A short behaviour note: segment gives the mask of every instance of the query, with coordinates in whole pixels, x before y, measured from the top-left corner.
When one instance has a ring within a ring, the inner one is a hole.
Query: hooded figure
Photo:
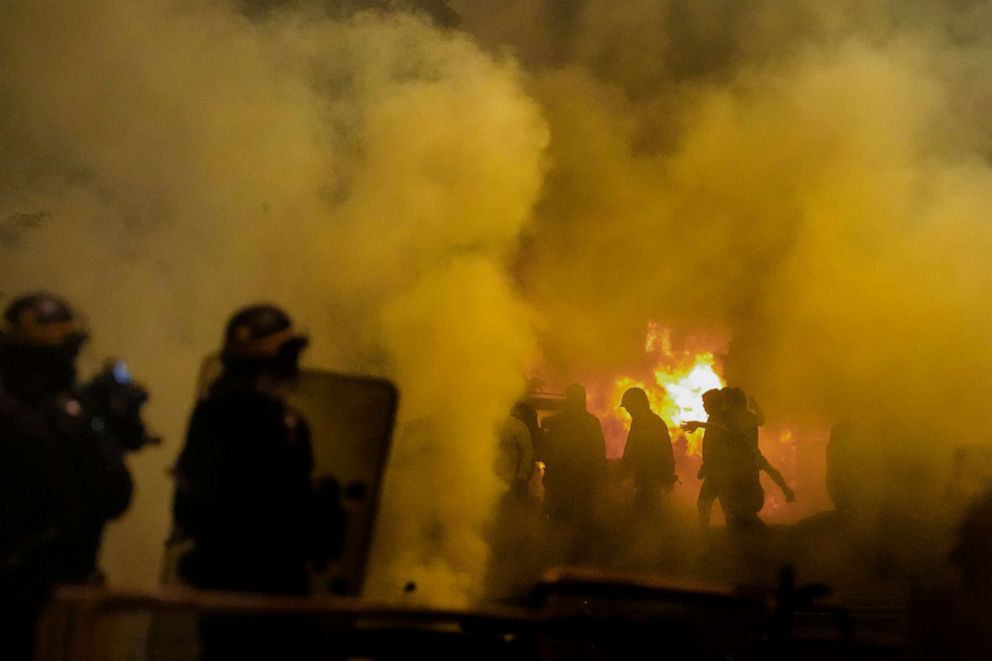
[[[605,475],[606,465],[606,444],[599,419],[586,410],[586,391],[580,384],[573,384],[566,389],[564,405],[560,413],[545,421],[548,435],[547,442],[546,471],[543,480],[545,491],[545,502],[549,515],[559,520],[583,520],[591,514]]]
[[[620,405],[630,414],[632,419],[622,459],[622,464],[625,472],[633,477],[636,493],[636,500],[639,504],[652,505],[658,502],[661,494],[671,489],[676,481],[674,454],[668,427],[664,421],[651,410],[647,394],[642,388],[633,387],[624,392]]]

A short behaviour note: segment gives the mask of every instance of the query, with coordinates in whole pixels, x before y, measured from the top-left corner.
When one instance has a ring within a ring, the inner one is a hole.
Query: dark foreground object
[[[879,604],[848,609],[816,604],[817,588],[795,588],[786,576],[778,590],[726,589],[588,572],[558,572],[549,575],[535,591],[531,605],[460,610],[448,610],[377,604],[360,599],[336,597],[279,597],[176,589],[141,592],[126,592],[75,588],[61,591],[47,613],[39,640],[39,658],[43,661],[123,658],[121,646],[144,650],[150,660],[191,658],[173,631],[172,638],[149,639],[147,621],[165,617],[183,617],[191,629],[196,624],[193,615],[224,614],[228,616],[311,625],[320,631],[314,659],[406,659],[426,656],[433,659],[630,659],[653,658],[706,659],[883,659],[907,657],[906,610]],[[113,622],[131,619],[128,642]],[[144,618],[145,626],[133,626],[135,618]]]

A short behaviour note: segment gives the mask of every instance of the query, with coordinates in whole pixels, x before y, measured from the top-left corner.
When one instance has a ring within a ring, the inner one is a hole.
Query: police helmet
[[[243,308],[234,314],[226,326],[222,358],[226,365],[235,362],[281,362],[294,364],[302,351],[308,344],[308,338],[304,335],[297,333],[289,316],[279,307],[269,304],[259,304]]]
[[[4,314],[4,327],[0,334],[5,344],[25,347],[63,349],[75,354],[88,337],[82,329],[74,312],[67,302],[57,296],[46,293],[35,293],[18,297],[7,308]]]
[[[18,297],[5,309],[0,337],[0,377],[6,390],[26,396],[35,397],[71,389],[76,379],[76,358],[87,337],[71,307],[62,298],[46,293],[36,293]]]

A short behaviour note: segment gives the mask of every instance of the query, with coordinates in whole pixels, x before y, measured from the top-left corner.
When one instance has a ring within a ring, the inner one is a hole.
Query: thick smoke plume
[[[781,415],[812,416],[824,422],[867,398],[873,408],[886,399],[901,413],[930,401],[937,410],[988,386],[988,317],[981,308],[991,274],[984,257],[989,239],[989,120],[979,108],[990,92],[987,79],[989,3],[821,3],[635,2],[623,9],[592,0],[585,2],[510,3],[498,13],[515,21],[526,13],[538,27],[518,35],[475,3],[455,3],[468,30],[476,26],[495,44],[510,41],[536,74],[532,86],[552,125],[551,168],[529,253],[521,259],[525,279],[547,315],[549,353],[566,363],[614,364],[637,354],[646,319],[662,319],[686,333],[730,327],[734,340],[729,359],[730,376],[764,395]]]
[[[529,89],[541,102],[552,130],[549,171],[533,230],[517,265],[529,297],[543,313],[542,349],[559,371],[588,375],[643,359],[640,343],[648,320],[661,320],[684,337],[726,332],[733,338],[726,364],[729,379],[760,397],[771,419],[826,428],[841,417],[897,420],[908,427],[936,429],[913,443],[944,457],[956,442],[983,442],[971,430],[988,426],[988,409],[979,403],[992,386],[989,337],[992,323],[985,304],[992,278],[987,256],[990,243],[992,123],[988,117],[991,7],[988,2],[692,3],[645,0],[623,4],[591,0],[580,2],[509,2],[494,10],[483,3],[454,2],[466,28],[494,47],[512,49],[532,73]]]
[[[170,440],[169,449],[135,459],[142,495],[109,541],[107,563],[121,578],[146,579],[164,533],[168,459],[178,447],[198,356],[214,346],[223,317],[238,303],[261,298],[283,302],[310,327],[316,364],[393,375],[403,391],[403,418],[386,494],[374,586],[389,593],[411,578],[427,593],[471,599],[487,553],[481,530],[499,488],[489,476],[492,427],[519,391],[538,349],[546,370],[572,380],[614,374],[643,360],[644,329],[655,320],[681,338],[730,337],[726,376],[760,398],[771,422],[823,429],[846,417],[893,434],[932,476],[959,443],[988,442],[989,409],[981,404],[992,383],[990,337],[992,158],[990,2],[857,2],[524,0],[431,2],[436,22],[400,3],[376,2],[373,12],[331,11],[333,19],[266,1],[245,15],[222,3],[145,1],[130,3],[9,2],[0,11],[0,151],[0,245],[4,294],[42,287],[62,291],[90,315],[98,354],[122,352],[156,391],[153,420]],[[881,459],[863,465],[865,481],[890,467]]]
[[[134,457],[138,495],[129,515],[107,538],[104,561],[116,581],[153,581],[167,530],[171,486],[165,471],[180,447],[200,357],[217,347],[223,323],[235,306],[270,299],[287,307],[312,334],[311,362],[338,370],[374,372],[395,378],[404,397],[380,532],[375,584],[392,595],[413,577],[433,599],[463,599],[470,593],[462,576],[480,575],[487,556],[481,533],[498,485],[491,473],[493,428],[522,389],[534,346],[527,313],[506,274],[511,254],[540,187],[546,130],[535,103],[522,92],[511,61],[486,56],[463,35],[440,30],[419,16],[402,13],[360,13],[336,19],[275,12],[253,21],[225,3],[11,2],[0,8],[2,211],[4,222],[2,276],[4,295],[42,288],[60,292],[88,315],[94,340],[91,355],[121,354],[153,391],[150,421],[168,439],[165,448]]]
[[[583,379],[643,367],[642,334],[651,319],[672,327],[675,343],[730,337],[725,376],[761,400],[771,425],[793,426],[802,444],[845,420],[853,455],[836,468],[863,518],[929,522],[930,532],[887,534],[904,556],[946,557],[953,523],[977,484],[962,485],[961,475],[983,470],[954,464],[960,446],[990,447],[988,408],[981,403],[992,387],[991,319],[986,302],[992,280],[987,254],[992,242],[992,123],[988,114],[992,5],[987,2],[704,2],[645,0],[622,5],[592,0],[581,2],[504,2],[498,11],[474,2],[453,2],[469,31],[494,48],[511,48],[531,73],[529,90],[541,103],[551,128],[548,177],[516,268],[529,299],[542,313],[541,348],[552,372]],[[825,504],[811,451],[823,462],[823,445],[796,448],[806,463],[795,513]]]

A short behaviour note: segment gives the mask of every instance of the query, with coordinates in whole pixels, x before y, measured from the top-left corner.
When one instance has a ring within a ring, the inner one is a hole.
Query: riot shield
[[[301,414],[310,428],[314,462],[313,476],[315,484],[322,482],[324,488],[321,500],[326,503],[330,500],[340,507],[328,508],[327,526],[338,528],[343,521],[343,530],[329,563],[310,572],[312,592],[354,596],[361,593],[398,400],[396,388],[386,380],[338,374],[320,370],[304,370],[288,397],[289,404]],[[141,627],[145,627],[144,654],[149,661],[172,661],[197,657],[196,615],[184,612],[162,612],[149,617]],[[177,565],[191,543],[175,525],[166,545],[161,577],[162,584],[181,584]],[[221,371],[220,357],[211,354],[201,364],[197,399],[204,397]],[[334,493],[328,494],[327,486],[332,486]]]
[[[318,370],[305,370],[289,399],[291,405],[302,413],[310,425],[314,457],[314,478],[332,477],[337,483],[340,500],[345,516],[344,535],[339,554],[315,580],[315,591],[347,595],[359,595],[364,579],[385,465],[392,433],[398,397],[394,385],[386,380],[337,374]]]
[[[328,592],[344,595],[358,595],[362,587],[398,400],[397,391],[391,382],[380,379],[339,374],[321,370],[304,369],[287,399],[290,405],[299,411],[310,427],[314,461],[313,480],[331,484],[326,478],[333,478],[345,519],[344,532],[338,552],[325,568],[314,573],[312,584],[314,593]],[[168,541],[162,583],[179,583],[176,569],[177,561],[188,543],[177,529]],[[219,358],[215,353],[202,362],[198,387],[198,398],[204,397],[221,370]]]

